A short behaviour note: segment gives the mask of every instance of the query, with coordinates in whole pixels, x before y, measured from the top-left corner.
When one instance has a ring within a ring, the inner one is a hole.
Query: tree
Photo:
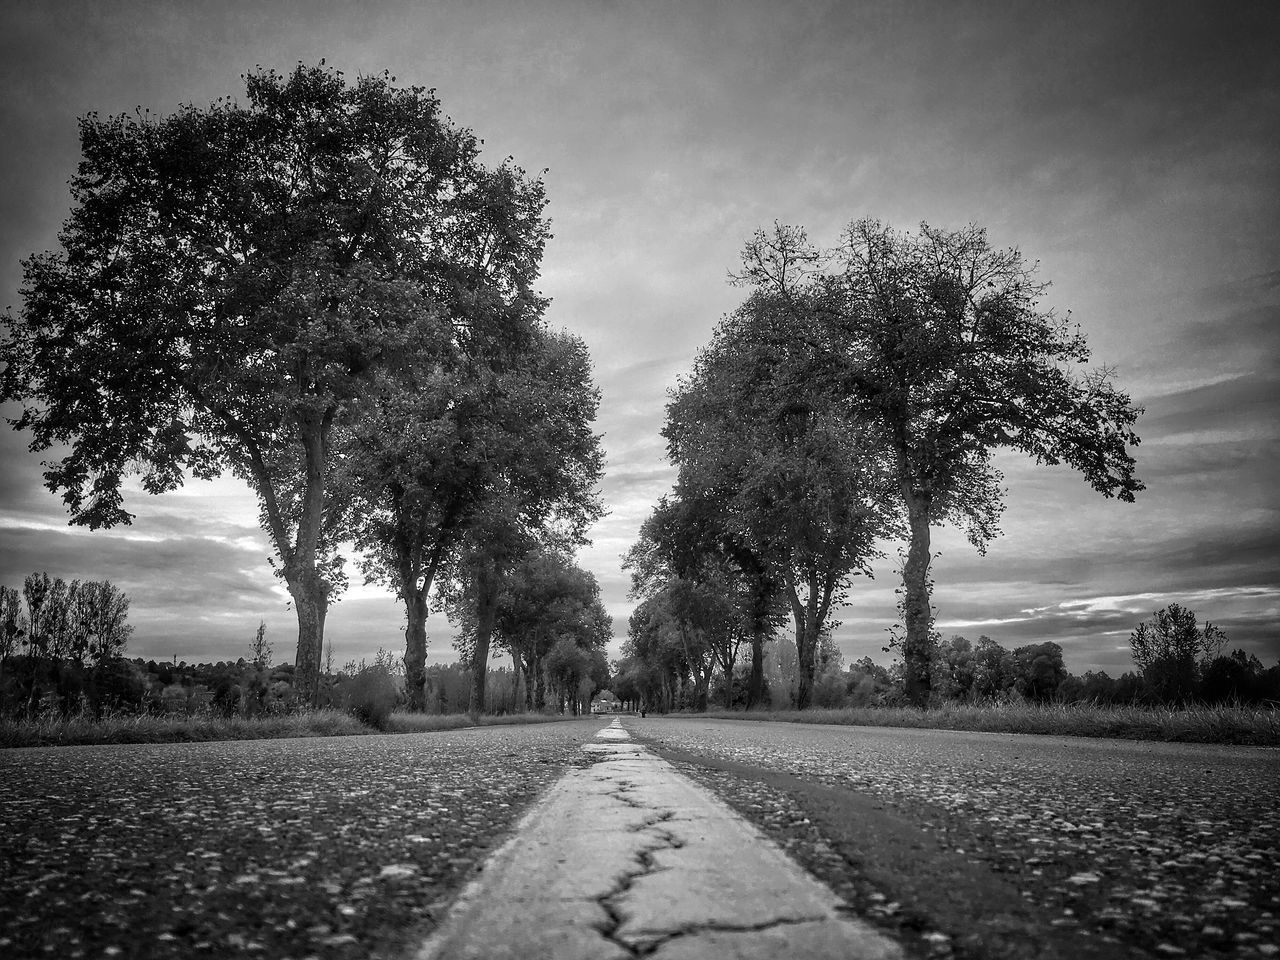
[[[1202,629],[1193,611],[1173,602],[1155,613],[1151,618],[1139,624],[1131,634],[1129,641],[1134,662],[1140,668],[1148,694],[1159,701],[1182,702],[1192,697],[1203,669],[1214,660],[1227,640],[1225,633],[1207,620]]]
[[[486,499],[493,498],[513,460],[524,455],[516,432],[527,426],[528,409],[512,411],[513,398],[522,399],[533,367],[558,350],[570,353],[581,345],[566,335],[551,334],[540,326],[546,301],[533,290],[548,229],[541,213],[545,202],[541,181],[528,179],[520,169],[505,163],[482,183],[467,220],[458,223],[453,258],[454,283],[435,299],[439,322],[421,353],[378,377],[367,401],[367,413],[347,435],[340,478],[360,506],[352,515],[351,537],[361,551],[365,578],[391,586],[406,607],[406,690],[411,709],[423,709],[428,601],[438,573],[447,566]],[[588,363],[585,382],[566,380],[561,391],[591,390]]]
[[[251,662],[258,670],[269,668],[272,651],[270,642],[266,638],[266,622],[261,620],[251,644]]]
[[[636,571],[644,579],[643,565],[662,557],[660,569],[712,585],[732,607],[733,630],[722,632],[714,648],[726,674],[726,689],[730,689],[732,667],[742,640],[750,640],[751,658],[746,694],[747,708],[764,701],[764,644],[785,619],[786,585],[778,565],[769,563],[764,553],[775,545],[752,542],[752,531],[734,521],[736,485],[742,476],[740,464],[723,458],[691,457],[680,463],[681,472],[674,493],[662,499],[643,528],[635,557]],[[652,558],[645,560],[646,542],[655,551]]]
[[[474,595],[475,583],[455,592],[450,598],[450,616],[460,628],[457,644],[474,673],[487,667],[474,653],[477,633],[486,625],[480,620],[492,609],[492,622],[488,625],[493,639],[512,656],[515,667],[525,680],[526,709],[542,709],[545,705],[544,660],[557,642],[566,638],[588,651],[604,648],[612,632],[612,622],[600,600],[598,584],[593,575],[577,566],[569,557],[556,549],[534,549],[519,559],[501,579],[495,581],[497,588],[492,605],[477,604]],[[472,699],[472,707],[478,709],[476,700]]]
[[[453,371],[378,397],[379,415],[358,438],[350,469],[369,508],[356,525],[356,542],[365,552],[365,575],[392,585],[406,604],[406,671],[410,706],[420,708],[429,592],[440,574],[472,581],[471,601],[491,606],[505,569],[541,538],[569,547],[580,542],[586,527],[602,513],[595,489],[604,463],[597,436],[590,431],[598,401],[586,348],[579,338],[538,327],[542,301],[511,304],[493,339],[508,338],[481,355],[457,348]],[[473,672],[476,710],[483,708],[489,632],[479,614],[472,654],[481,668]],[[533,281],[533,263],[525,283]]]
[[[697,631],[698,649],[705,649],[723,674],[726,708],[732,705],[733,670],[742,644],[751,639],[754,650],[781,619],[780,584],[752,562],[748,549],[739,545],[722,525],[721,518],[709,510],[707,499],[684,500],[678,490],[673,496],[663,497],[641,527],[640,537],[624,557],[623,568],[632,572],[632,597],[655,599],[671,613],[684,646],[689,647],[688,631]],[[686,659],[700,678],[700,657],[686,655]],[[749,704],[761,700],[758,688],[753,699],[749,692]],[[757,669],[753,655],[753,681]],[[700,691],[697,699],[705,701],[704,693]]]
[[[671,460],[680,466],[680,491],[691,498],[724,499],[724,525],[781,587],[794,619],[799,666],[798,707],[808,707],[818,641],[833,605],[839,604],[854,575],[870,576],[877,540],[892,533],[896,526],[888,490],[888,461],[863,425],[844,416],[841,408],[807,376],[811,363],[802,325],[775,293],[757,292],[718,326],[712,342],[698,357],[693,374],[671,394],[664,431]]]
[[[1201,673],[1200,696],[1208,703],[1234,702],[1243,703],[1257,702],[1263,699],[1263,678],[1265,670],[1260,660],[1255,656],[1241,649],[1235,649],[1227,656],[1217,656],[1202,667]]]
[[[848,417],[879,432],[878,443],[891,457],[897,498],[908,520],[909,542],[903,565],[904,652],[907,697],[919,706],[928,702],[933,613],[930,602],[931,526],[944,521],[961,524],[980,553],[995,534],[1002,505],[1001,477],[991,461],[998,448],[1017,449],[1041,463],[1070,465],[1101,494],[1130,502],[1141,489],[1129,449],[1140,441],[1132,428],[1141,411],[1114,384],[1111,370],[1086,368],[1090,352],[1080,331],[1038,305],[1046,287],[1016,249],[993,250],[980,226],[950,231],[922,224],[917,234],[902,233],[866,218],[850,224],[836,249],[818,251],[799,228],[778,225],[772,234],[759,233],[746,245],[739,281],[776,298],[797,322],[786,327],[787,350],[802,344],[808,360],[805,382],[844,402]]]
[[[72,185],[73,210],[60,236],[61,250],[24,261],[23,307],[8,317],[9,334],[0,345],[0,400],[24,404],[14,426],[32,431],[31,450],[66,444],[69,452],[45,471],[46,486],[63,495],[73,522],[95,528],[130,522],[119,488],[126,472],[140,470],[145,491],[157,493],[180,486],[187,471],[204,479],[228,470],[249,482],[299,621],[296,680],[303,699],[315,698],[327,606],[342,584],[334,537],[342,505],[329,494],[334,430],[357,415],[371,374],[430,347],[441,325],[467,322],[450,309],[457,286],[468,289],[457,255],[488,236],[471,228],[494,177],[479,163],[477,138],[443,119],[437,98],[420,87],[398,88],[387,74],[348,81],[322,63],[284,76],[261,70],[246,76],[247,105],[225,100],[158,119],[149,114],[80,120],[82,159]]]
[[[81,613],[87,638],[87,655],[96,670],[101,670],[105,664],[122,656],[133,627],[126,622],[130,603],[128,596],[109,581],[90,581],[81,586]]]
[[[1018,692],[1029,700],[1045,703],[1052,698],[1068,674],[1064,664],[1061,646],[1055,643],[1047,642],[1015,648],[1011,653],[1017,677],[1015,685]]]
[[[1016,668],[1011,653],[999,643],[986,636],[980,636],[974,648],[972,657],[974,675],[972,688],[975,698],[992,699],[998,698],[1014,686],[1016,679]]]
[[[974,651],[969,641],[963,636],[955,635],[936,647],[931,666],[931,691],[938,700],[947,699],[965,700],[970,699],[976,678],[976,664]]]
[[[630,616],[628,636],[623,645],[624,656],[637,665],[636,682],[642,704],[648,709],[669,710],[679,706],[705,710],[708,686],[716,662],[706,632],[696,619],[699,609],[694,585],[684,581],[676,581],[663,587],[637,605]]]
[[[0,677],[2,677],[5,662],[13,656],[26,629],[22,618],[22,596],[18,591],[6,586],[0,585]]]
[[[566,553],[586,542],[585,530],[605,512],[596,489],[605,463],[599,437],[592,429],[600,395],[592,380],[590,356],[583,341],[566,333],[544,333],[504,383],[508,401],[493,459],[498,467],[493,481],[488,485],[468,531],[467,545],[454,569],[456,578],[476,606],[469,656],[473,664],[472,713],[483,710],[490,638],[496,616],[499,593],[511,569],[523,557],[536,555],[539,550]],[[605,626],[605,640],[611,627]]]
[[[577,695],[578,689],[583,680],[589,680],[592,664],[591,653],[582,647],[571,637],[560,637],[546,654],[545,665],[550,683],[557,696],[562,714],[567,704],[575,717],[580,711],[580,701]]]

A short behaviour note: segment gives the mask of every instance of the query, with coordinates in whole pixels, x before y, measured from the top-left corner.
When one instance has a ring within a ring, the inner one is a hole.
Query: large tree
[[[1002,505],[1001,475],[993,468],[992,455],[1000,447],[1021,451],[1041,463],[1071,465],[1100,493],[1131,502],[1141,488],[1129,449],[1139,442],[1132,426],[1141,412],[1114,384],[1111,370],[1087,367],[1090,353],[1080,329],[1039,305],[1046,286],[1016,249],[995,250],[979,226],[949,231],[922,224],[918,233],[899,232],[871,219],[851,223],[838,246],[825,252],[813,246],[800,228],[782,226],[756,235],[746,248],[740,281],[776,299],[796,319],[787,336],[799,339],[810,359],[805,381],[845,403],[848,418],[877,430],[880,444],[891,454],[897,496],[909,523],[909,544],[903,567],[904,652],[907,695],[918,705],[928,701],[933,615],[930,600],[931,526],[957,521],[980,551],[994,534]]]
[[[304,700],[315,695],[326,609],[340,581],[332,549],[337,507],[327,492],[335,427],[351,416],[372,372],[437,343],[442,324],[467,325],[472,315],[455,310],[460,299],[488,296],[473,283],[474,265],[501,250],[509,237],[484,227],[507,172],[488,172],[479,161],[477,138],[443,118],[435,95],[418,87],[398,88],[387,74],[350,81],[324,64],[282,76],[264,69],[246,76],[247,102],[226,99],[157,119],[148,113],[81,120],[82,161],[72,183],[73,210],[60,235],[61,249],[25,260],[22,309],[8,317],[10,333],[1,346],[0,398],[25,405],[14,426],[32,431],[35,452],[66,444],[66,455],[46,465],[46,484],[64,497],[74,523],[100,528],[131,521],[121,499],[122,478],[136,469],[151,494],[176,488],[188,471],[203,479],[229,469],[250,483],[299,621],[296,683]]]
[[[429,597],[438,572],[451,566],[467,532],[486,507],[490,510],[528,450],[522,440],[534,402],[531,392],[552,393],[558,408],[533,426],[543,434],[547,423],[562,423],[578,393],[592,391],[585,349],[566,335],[550,333],[540,325],[545,301],[532,290],[547,226],[541,218],[542,184],[527,181],[510,168],[500,169],[480,205],[472,229],[489,231],[489,238],[474,239],[456,253],[457,283],[437,300],[437,326],[425,347],[377,376],[363,402],[363,413],[342,435],[338,483],[355,501],[346,531],[361,552],[365,578],[391,586],[406,607],[406,687],[411,707],[423,707]],[[559,362],[566,354],[582,360],[578,370]],[[585,422],[576,425],[589,436],[590,405]],[[566,462],[572,462],[574,450],[561,450]]]
[[[451,573],[457,587],[455,597],[465,598],[475,609],[464,617],[476,625],[467,649],[472,669],[471,713],[483,710],[490,644],[500,595],[515,565],[546,550],[567,554],[586,542],[586,531],[605,511],[597,490],[604,462],[599,436],[592,431],[600,394],[592,381],[590,356],[582,340],[565,332],[543,333],[502,382],[503,399],[492,456],[494,470],[474,513]]]
[[[724,531],[722,546],[752,583],[757,634],[767,620],[776,584],[790,607],[794,623],[799,666],[798,706],[805,709],[810,703],[819,639],[855,575],[871,575],[870,563],[879,555],[877,542],[896,530],[886,455],[864,424],[848,419],[823,386],[810,379],[812,356],[802,329],[786,305],[770,292],[757,292],[720,324],[710,345],[699,356],[692,375],[673,392],[664,429],[670,457],[680,468],[678,488],[685,499],[720,501],[719,523]]]

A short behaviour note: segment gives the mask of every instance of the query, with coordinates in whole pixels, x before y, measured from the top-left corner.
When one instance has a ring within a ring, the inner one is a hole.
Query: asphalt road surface
[[[631,734],[717,792],[846,898],[857,913],[891,929],[916,956],[1011,957],[1268,957],[1280,955],[1280,752],[1273,749],[738,721],[627,718]]]
[[[530,802],[573,763],[585,763],[580,744],[593,737],[602,720],[506,726],[417,735],[0,750],[0,957],[200,957],[337,958],[399,955],[430,932],[472,870]]]
[[[733,721],[626,717],[626,728],[751,819],[863,915],[899,940],[914,957],[1276,957],[1280,890],[1280,752],[1273,750]],[[216,957],[329,958],[401,956],[433,931],[459,889],[532,801],[571,766],[592,762],[580,748],[605,722],[598,720],[380,737],[0,750],[0,957]]]

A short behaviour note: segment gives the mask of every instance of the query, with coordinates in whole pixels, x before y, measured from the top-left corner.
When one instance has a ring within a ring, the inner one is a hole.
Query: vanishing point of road
[[[862,920],[914,957],[1262,957],[1279,955],[1280,752],[1267,749],[716,720],[626,717],[621,723],[638,746],[745,818],[762,847],[772,841],[833,892],[844,915]],[[412,957],[439,929],[460,891],[519,824],[536,818],[538,800],[602,760],[586,747],[608,720],[375,737],[0,750],[0,957]],[[653,885],[680,880],[673,871],[648,878]]]

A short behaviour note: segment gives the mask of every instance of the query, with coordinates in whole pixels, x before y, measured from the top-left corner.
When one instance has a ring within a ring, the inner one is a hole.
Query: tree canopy
[[[1045,287],[1017,249],[994,250],[980,226],[945,231],[923,223],[917,233],[899,232],[868,218],[850,224],[838,245],[825,251],[812,245],[802,229],[781,225],[747,243],[738,280],[782,307],[794,322],[782,328],[788,341],[775,344],[804,356],[803,383],[843,404],[845,417],[876,433],[875,444],[890,457],[896,497],[909,526],[909,545],[903,565],[904,652],[908,695],[918,704],[927,701],[933,618],[929,582],[931,524],[959,522],[980,551],[995,533],[1003,503],[1000,477],[991,460],[997,448],[1017,449],[1044,464],[1067,464],[1100,493],[1129,501],[1142,489],[1130,450],[1140,442],[1132,427],[1141,412],[1114,384],[1111,370],[1087,367],[1090,352],[1080,330],[1039,305]]]
[[[672,394],[664,430],[671,460],[679,466],[678,492],[685,503],[706,505],[701,534],[689,528],[683,539],[710,538],[746,579],[752,599],[752,635],[758,638],[769,625],[771,604],[784,597],[793,616],[800,666],[799,705],[808,706],[819,637],[855,574],[869,575],[871,561],[878,555],[877,542],[895,530],[886,454],[874,444],[875,434],[848,416],[827,390],[807,377],[812,359],[794,317],[776,295],[763,290],[754,294],[718,327],[711,343],[699,356],[692,374]]]
[[[64,497],[73,522],[98,527],[130,522],[120,491],[125,474],[139,470],[144,489],[154,494],[181,485],[186,471],[207,478],[229,469],[250,483],[299,618],[298,683],[308,697],[315,689],[326,607],[341,582],[333,550],[343,504],[330,497],[334,430],[360,414],[362,396],[376,372],[455,352],[472,356],[539,316],[543,302],[530,287],[546,234],[542,185],[508,162],[489,170],[480,162],[478,139],[443,117],[435,94],[419,87],[397,88],[389,74],[348,79],[322,64],[283,75],[261,69],[245,77],[247,101],[222,100],[158,118],[148,113],[81,120],[82,161],[72,184],[73,210],[60,235],[61,249],[25,260],[22,309],[8,318],[10,333],[1,346],[0,398],[24,405],[14,426],[32,431],[32,450],[66,446],[65,456],[46,465],[46,484]]]

